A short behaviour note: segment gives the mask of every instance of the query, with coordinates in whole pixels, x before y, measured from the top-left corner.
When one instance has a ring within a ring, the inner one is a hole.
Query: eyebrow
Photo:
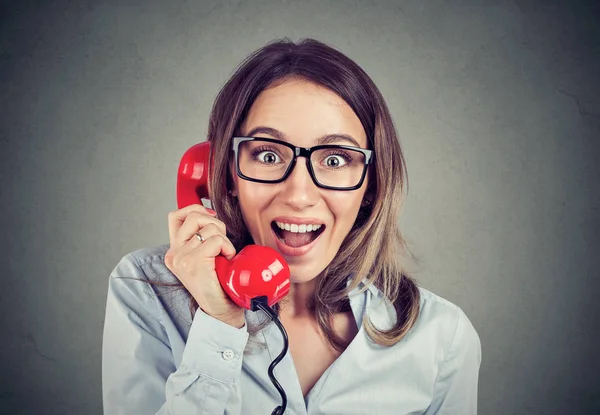
[[[360,148],[361,147],[357,140],[351,136],[347,134],[339,133],[333,134],[327,134],[318,138],[317,141],[317,145],[322,145],[329,144],[340,141],[345,141],[349,142],[356,147]],[[285,141],[289,141],[284,133],[280,131],[270,127],[262,126],[257,126],[248,132],[246,135],[252,137],[256,134],[262,133],[263,134],[267,134],[279,140]]]

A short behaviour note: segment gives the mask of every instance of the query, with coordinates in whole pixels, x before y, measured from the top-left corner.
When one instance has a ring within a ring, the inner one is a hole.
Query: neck
[[[310,305],[313,301],[316,286],[316,282],[314,279],[310,281],[299,283],[293,283],[291,284],[289,293],[284,300],[280,303],[281,307],[280,312],[287,316],[292,318],[313,316],[313,311]]]

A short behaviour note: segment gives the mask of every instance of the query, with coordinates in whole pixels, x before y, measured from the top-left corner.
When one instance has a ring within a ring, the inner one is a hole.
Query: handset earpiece
[[[202,199],[210,199],[210,191],[208,179],[209,171],[210,144],[208,141],[194,145],[187,150],[182,157],[179,166],[177,176],[177,204],[179,209],[192,204],[202,204]]]

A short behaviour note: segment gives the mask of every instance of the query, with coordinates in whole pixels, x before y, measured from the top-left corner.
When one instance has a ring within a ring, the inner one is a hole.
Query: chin
[[[293,265],[289,264],[290,270],[290,279],[291,283],[295,283],[297,284],[309,282],[315,280],[322,270],[323,269],[317,270],[312,267]]]
[[[312,281],[315,278],[305,278],[299,277],[297,278],[293,276],[290,277],[290,282],[293,284],[304,284]]]

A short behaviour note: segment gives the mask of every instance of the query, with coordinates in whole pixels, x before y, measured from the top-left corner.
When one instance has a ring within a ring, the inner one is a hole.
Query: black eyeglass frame
[[[358,147],[343,145],[332,144],[320,145],[307,148],[295,146],[287,142],[275,139],[259,137],[233,137],[232,142],[232,148],[236,162],[236,172],[239,177],[248,181],[262,183],[280,183],[286,180],[294,169],[298,157],[305,157],[308,172],[315,185],[321,188],[332,190],[348,191],[355,190],[361,187],[367,172],[368,166],[374,161],[374,151]],[[239,163],[238,152],[240,143],[247,141],[263,141],[285,146],[293,150],[293,158],[282,177],[276,180],[265,180],[252,178],[243,174],[240,168]],[[319,183],[314,172],[310,158],[313,152],[322,149],[339,149],[337,148],[355,151],[362,153],[365,158],[362,175],[357,185],[350,187],[341,187],[329,186]]]

